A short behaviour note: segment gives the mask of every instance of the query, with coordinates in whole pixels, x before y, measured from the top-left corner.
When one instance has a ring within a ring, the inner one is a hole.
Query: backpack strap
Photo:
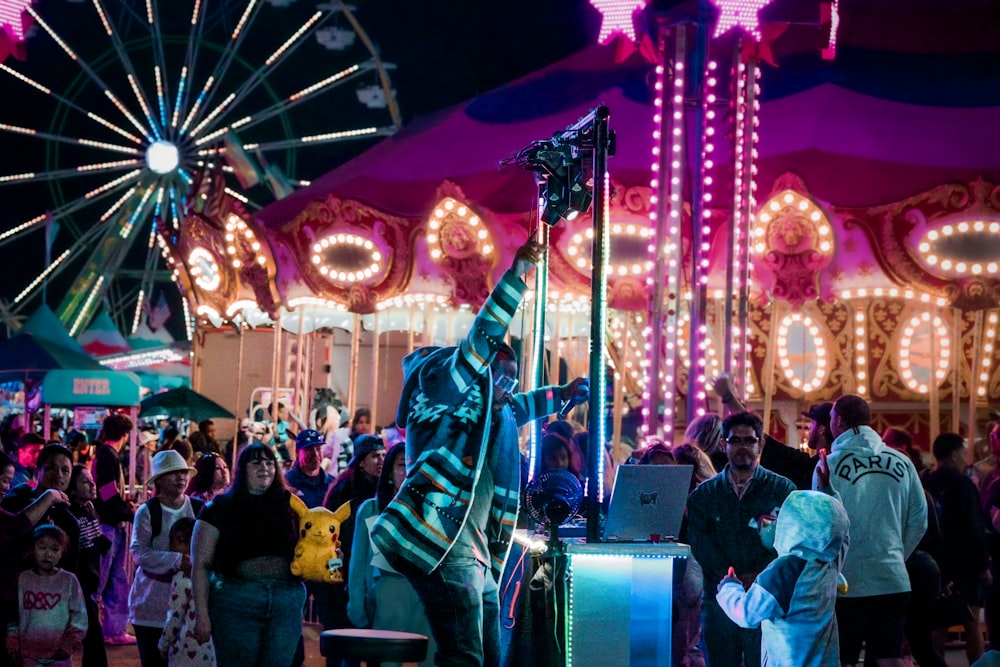
[[[195,519],[199,517],[206,504],[203,500],[193,497],[189,497],[191,504],[192,511]]]
[[[148,500],[146,504],[150,515],[151,533],[151,537],[154,538],[160,534],[162,527],[162,517],[163,515],[162,506],[158,497],[154,496]]]

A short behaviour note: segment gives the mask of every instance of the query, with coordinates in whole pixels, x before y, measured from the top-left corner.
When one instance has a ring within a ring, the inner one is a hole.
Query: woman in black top
[[[290,493],[285,487],[272,449],[256,442],[243,450],[238,459],[233,487],[206,506],[195,525],[192,543],[192,578],[196,615],[195,638],[204,643],[211,636],[214,641],[218,667],[282,666],[291,664],[301,634],[305,589],[301,581],[291,575],[290,568],[298,533],[298,520],[289,503]]]

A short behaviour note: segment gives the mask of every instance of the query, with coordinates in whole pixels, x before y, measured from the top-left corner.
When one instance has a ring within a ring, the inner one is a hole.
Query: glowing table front
[[[671,665],[672,610],[673,582],[675,560],[689,558],[690,546],[676,543],[618,544],[614,543],[588,544],[568,542],[565,546],[567,560],[565,586],[566,667],[662,667]]]

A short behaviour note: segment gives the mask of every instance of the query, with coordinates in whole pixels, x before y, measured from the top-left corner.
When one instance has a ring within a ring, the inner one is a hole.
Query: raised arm
[[[32,526],[42,519],[54,504],[64,504],[68,505],[69,500],[65,493],[56,489],[49,489],[44,492],[34,501],[19,513],[25,516]]]
[[[474,378],[485,373],[506,333],[512,319],[527,289],[523,276],[537,263],[541,249],[536,243],[529,242],[517,249],[510,269],[506,271],[479,311],[467,337],[461,342],[451,370],[452,376],[459,389],[463,391]]]
[[[192,586],[194,594],[196,618],[194,636],[199,643],[205,643],[211,636],[211,622],[208,609],[210,567],[214,557],[219,535],[218,528],[202,520],[197,520],[193,531],[191,549],[191,557],[193,561],[192,572]]]

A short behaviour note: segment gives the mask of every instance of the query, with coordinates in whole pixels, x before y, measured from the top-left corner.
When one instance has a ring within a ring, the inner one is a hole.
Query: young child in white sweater
[[[13,664],[23,667],[72,667],[72,654],[80,649],[88,627],[84,596],[76,576],[57,566],[68,545],[68,537],[63,530],[52,524],[44,524],[35,528],[33,538],[34,567],[19,574],[18,583],[19,621],[7,628],[6,648]]]
[[[170,606],[167,613],[166,623],[158,645],[161,653],[167,658],[169,667],[215,667],[216,663],[214,647],[211,638],[204,644],[198,642],[193,635],[195,614],[190,572],[181,569],[174,574],[171,583]],[[186,517],[177,520],[171,527],[169,535],[171,551],[186,553],[190,552],[190,545],[195,519]]]

